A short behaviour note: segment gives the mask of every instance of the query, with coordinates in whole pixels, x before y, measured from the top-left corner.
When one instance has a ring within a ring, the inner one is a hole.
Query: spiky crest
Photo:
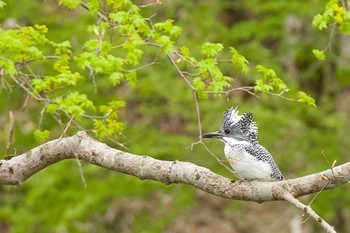
[[[235,108],[232,107],[227,109],[224,114],[224,117],[221,129],[223,131],[226,129],[230,129],[232,133],[232,134],[239,135],[247,140],[253,144],[258,143],[258,130],[256,124],[253,119],[253,114],[249,112],[244,114],[240,116],[238,113],[237,107]]]
[[[223,122],[222,126],[224,126],[228,127],[233,125],[238,122],[241,118],[242,117],[238,115],[238,111],[237,108],[239,107],[234,108],[232,107],[230,108],[229,108],[225,111],[224,116]]]

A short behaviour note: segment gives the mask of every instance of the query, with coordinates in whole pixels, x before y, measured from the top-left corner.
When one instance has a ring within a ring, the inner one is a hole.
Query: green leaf
[[[207,94],[205,92],[205,84],[200,77],[197,77],[193,79],[192,84],[194,88],[196,88],[198,95],[199,98],[201,99],[205,99],[207,98]]]
[[[268,92],[281,92],[281,91],[285,92],[289,91],[286,84],[279,78],[277,76],[276,72],[272,69],[267,68],[261,65],[257,65],[256,68],[259,73],[263,73],[263,78],[257,80],[254,87],[255,91]]]
[[[60,4],[65,6],[71,9],[75,9],[76,8],[81,4],[82,0],[60,0]]]
[[[327,18],[321,15],[322,14],[318,14],[316,15],[315,15],[313,19],[312,24],[313,27],[318,29],[321,30],[326,29],[328,28],[327,23],[328,25],[328,21]]]
[[[174,37],[177,37],[181,35],[182,33],[182,28],[178,26],[174,26],[169,30],[169,34]]]
[[[36,47],[32,46],[31,46],[26,49],[26,53],[32,58],[37,60],[44,59],[44,56],[42,51]]]
[[[317,49],[313,49],[312,51],[315,57],[319,60],[324,60],[325,58],[325,56],[324,51],[319,50]]]
[[[108,119],[105,121],[94,119],[93,121],[94,127],[94,131],[99,140],[103,140],[103,139],[116,133],[120,132],[124,130],[124,124],[113,119]]]
[[[42,131],[37,129],[34,132],[34,137],[37,142],[42,142],[47,140],[50,134],[50,131],[46,130]]]
[[[113,21],[117,23],[124,24],[127,22],[128,17],[128,13],[124,11],[119,11],[115,13],[110,13],[109,16],[109,18]]]
[[[136,84],[137,78],[136,72],[132,72],[124,74],[125,79],[128,80],[130,86],[134,86]]]
[[[310,106],[316,107],[315,102],[315,101],[312,97],[308,95],[304,92],[303,91],[299,91],[298,93],[298,97],[297,101],[300,102],[307,103],[309,107]]]
[[[350,35],[350,12],[346,11],[344,14],[343,19],[345,20],[340,24],[339,29],[340,31],[348,35]]]
[[[163,22],[159,22],[154,24],[153,26],[155,30],[159,32],[163,32],[172,37],[176,37],[182,34],[182,28],[178,26],[174,26],[173,23],[174,20],[170,19],[167,20]]]
[[[114,84],[114,86],[119,84],[120,82],[124,77],[123,73],[119,72],[113,72],[109,77],[109,81],[113,86]]]
[[[264,74],[264,78],[267,79],[272,79],[277,78],[277,76],[274,70],[270,69],[267,68],[261,65],[257,65],[256,67],[257,71]]]
[[[58,87],[55,86],[55,80],[52,76],[48,76],[42,79],[31,79],[31,82],[33,87],[33,91],[32,95],[34,96],[38,94],[40,92],[45,90],[46,91],[50,91]]]
[[[230,48],[230,52],[232,56],[231,58],[231,62],[240,68],[242,73],[245,74],[247,74],[249,71],[248,61],[243,55],[239,54],[237,50],[235,48],[231,47]]]
[[[201,53],[206,56],[209,57],[215,57],[218,53],[222,51],[224,47],[221,43],[213,43],[205,42],[201,47]]]
[[[168,53],[172,52],[174,49],[174,45],[173,47],[174,42],[171,40],[169,36],[163,35],[155,39],[155,42],[161,45],[161,48],[163,52]]]
[[[94,120],[94,131],[97,137],[101,140],[102,140],[106,137],[122,131],[124,129],[124,125],[123,123],[118,121],[118,117],[117,110],[123,107],[125,107],[125,101],[114,100],[110,102],[106,105],[101,105],[99,108],[100,113],[104,114],[105,119],[103,120]]]
[[[256,79],[255,85],[254,87],[255,91],[266,92],[264,93],[269,92],[273,90],[273,87],[270,85],[265,83],[263,79],[258,79],[257,81]]]
[[[47,113],[51,113],[51,114],[55,113],[58,107],[58,105],[56,104],[48,104],[46,110]]]
[[[143,54],[143,50],[134,48],[129,50],[128,51],[125,61],[126,64],[131,64],[136,66],[137,65],[140,63],[140,58],[141,58]]]
[[[208,73],[208,70],[210,74],[211,73],[216,69],[217,69],[217,62],[216,60],[212,58],[207,58],[209,59],[205,59],[198,62],[198,69],[201,74],[206,73],[204,74],[208,74],[207,78],[211,77],[210,76]]]
[[[96,15],[99,9],[100,5],[100,1],[98,0],[89,0],[89,3],[88,3],[90,11],[93,15]]]
[[[108,114],[111,110],[114,111],[115,111],[121,108],[125,107],[126,104],[125,101],[115,100],[110,101],[107,105],[102,105],[99,107],[99,111],[103,114]]]
[[[2,68],[5,73],[16,75],[17,73],[17,72],[14,62],[10,60],[4,60],[0,59],[0,68]]]
[[[64,41],[60,43],[53,43],[53,46],[56,47],[55,51],[55,55],[57,55],[70,54],[71,52],[71,45],[70,41]]]
[[[99,40],[95,39],[91,39],[91,40],[86,41],[84,45],[84,48],[88,49],[87,50],[87,51],[94,52],[98,47],[99,49]]]
[[[6,7],[6,3],[5,2],[0,0],[0,9],[4,8],[5,5]]]
[[[187,62],[191,62],[193,64],[197,64],[197,60],[194,58],[190,56],[190,51],[188,47],[183,46],[179,48],[181,53]],[[183,59],[180,60],[183,61]]]
[[[188,57],[190,55],[190,51],[189,48],[185,47],[186,46],[181,46],[180,49],[180,51],[184,57]]]
[[[74,115],[75,119],[81,119],[82,115],[86,113],[87,110],[92,110],[96,109],[92,101],[88,99],[87,95],[85,94],[81,94],[78,92],[73,92],[64,97],[58,97],[55,102],[56,102],[59,108],[63,110],[68,114],[70,115]]]

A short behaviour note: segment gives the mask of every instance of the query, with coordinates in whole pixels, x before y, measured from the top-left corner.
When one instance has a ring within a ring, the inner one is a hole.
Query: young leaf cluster
[[[313,27],[317,28],[319,30],[323,30],[329,28],[330,26],[335,24],[338,25],[340,31],[346,33],[346,34],[350,34],[350,15],[349,11],[339,4],[337,0],[331,0],[326,4],[324,12],[319,14],[315,15],[313,20],[312,23]]]
[[[230,50],[231,51],[230,58],[222,61],[221,57],[224,57],[223,53],[225,52],[223,44],[219,43],[214,43],[206,42],[202,44],[200,52],[203,57],[200,60],[190,55],[190,49],[184,46],[180,47],[179,59],[179,63],[183,65],[188,71],[184,72],[191,81],[192,86],[197,92],[199,98],[207,98],[209,92],[214,94],[221,93],[232,87],[233,78],[226,75],[222,72],[221,64],[225,63],[234,64],[241,72],[245,74],[249,72],[248,62],[244,56],[238,53],[238,51],[231,47]]]
[[[276,93],[280,92],[284,92],[288,91],[287,85],[279,78],[277,76],[276,72],[272,69],[267,68],[261,65],[257,65],[256,68],[258,72],[263,74],[263,78],[259,79],[256,80],[255,90],[258,91],[266,93],[272,92]]]
[[[332,31],[336,29],[345,34],[350,35],[350,13],[346,6],[343,6],[344,2],[340,2],[336,0],[331,0],[326,4],[324,12],[315,15],[312,22],[312,26],[317,29],[322,31],[332,27]],[[322,50],[317,49],[313,49],[313,53],[315,57],[319,60],[325,60],[325,51],[330,48],[331,41],[330,42],[326,49]],[[330,41],[332,38],[333,31],[331,35]]]

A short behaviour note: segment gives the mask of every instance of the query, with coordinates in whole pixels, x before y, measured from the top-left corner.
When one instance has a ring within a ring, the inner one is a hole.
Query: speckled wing
[[[262,146],[258,144],[254,145],[245,145],[244,148],[249,154],[255,157],[259,160],[264,162],[268,162],[270,165],[272,169],[272,172],[271,177],[272,177],[277,180],[283,180],[284,178],[282,174],[274,160],[271,154]]]

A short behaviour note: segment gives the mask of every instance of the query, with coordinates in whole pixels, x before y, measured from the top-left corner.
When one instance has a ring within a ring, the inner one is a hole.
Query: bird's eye
[[[226,134],[230,134],[231,131],[229,129],[225,129],[224,132]]]

